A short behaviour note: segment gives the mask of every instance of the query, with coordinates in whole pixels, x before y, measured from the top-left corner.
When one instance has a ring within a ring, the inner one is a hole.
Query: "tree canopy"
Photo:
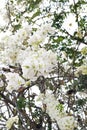
[[[3,20],[3,24],[0,25],[0,130],[87,130],[87,1],[85,0],[6,0],[4,5],[1,9],[0,14]]]

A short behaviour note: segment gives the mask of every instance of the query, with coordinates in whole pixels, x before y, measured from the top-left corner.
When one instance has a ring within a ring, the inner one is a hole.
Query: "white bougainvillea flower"
[[[47,76],[51,71],[52,73],[53,68],[56,67],[57,63],[57,55],[53,52],[51,50],[47,51],[45,49],[41,48],[40,47],[37,51],[35,50],[29,50],[28,53],[25,52],[27,56],[24,60],[25,61],[21,60],[23,61],[22,65],[23,77],[27,79],[30,79],[31,81],[35,81],[39,76],[44,75],[42,76]]]
[[[56,99],[53,94],[46,91],[46,94],[45,95],[41,94],[38,96],[37,101],[38,103],[38,101],[42,101],[43,104],[46,104],[46,111],[50,116],[52,120],[58,120],[62,117],[67,115],[66,114],[64,111],[63,106],[62,107],[61,111],[60,108],[57,106],[60,106],[60,104]]]
[[[87,53],[87,46],[86,46],[81,49],[81,53],[82,55],[86,55]]]
[[[60,106],[60,103],[58,102],[58,100],[56,100],[56,98],[54,97],[54,94],[46,92],[45,97],[44,97],[43,103],[45,103],[47,107],[47,113],[49,113],[50,116],[51,116],[52,119],[54,120],[59,120],[61,117],[66,116],[66,114],[64,110],[63,106]],[[61,108],[60,108],[61,107]]]
[[[83,65],[79,67],[78,66],[76,73],[75,73],[77,77],[78,75],[79,74],[87,75],[87,65]]]
[[[73,116],[64,116],[66,117],[62,117],[59,121],[58,119],[57,122],[59,126],[60,129],[63,130],[74,130],[75,125],[75,121]]]
[[[10,72],[5,74],[7,79],[8,84],[6,88],[10,93],[14,90],[18,90],[21,86],[21,85],[25,84],[25,83],[24,79],[21,78],[18,73],[12,73]]]
[[[0,54],[0,60],[3,62],[1,63],[7,64],[16,65],[14,64],[19,62],[18,61],[17,59],[20,52],[21,54],[21,51],[25,49],[26,47],[25,43],[24,43],[28,38],[31,32],[31,30],[30,26],[26,25],[28,26],[24,26],[20,29],[16,31],[14,35],[10,33],[7,34],[6,32],[5,35],[1,38],[0,43],[0,52],[1,56]]]
[[[66,30],[66,31],[72,35],[74,34],[74,32],[78,30],[78,25],[76,21],[76,16],[73,14],[68,14],[70,15],[66,15],[68,16],[66,17],[62,26],[62,28]]]
[[[60,104],[54,96],[53,94],[46,91],[46,94],[45,95],[41,94],[38,96],[38,98],[37,102],[40,101],[42,101],[42,104],[46,104],[46,112],[48,113],[52,120],[57,122],[60,129],[63,130],[73,130],[74,128],[75,126],[76,128],[76,124],[73,116],[68,116],[64,109],[63,105]]]
[[[12,117],[7,120],[6,125],[7,129],[10,130],[13,124],[14,123],[18,123],[19,119],[18,116],[14,116],[16,117]]]
[[[46,39],[49,33],[52,33],[50,34],[54,33],[54,28],[50,26],[52,25],[49,23],[45,23],[47,24],[42,25],[36,29],[38,30],[36,31],[32,34],[31,31],[32,33],[32,29],[30,25],[26,24],[24,25],[18,30],[13,34],[11,32],[7,33],[4,34],[0,40],[0,59],[2,62],[3,63],[9,65],[7,64],[15,65],[16,63],[20,63],[19,56],[21,60],[21,58],[24,54],[22,52],[26,53],[24,52],[26,52],[28,47],[31,46],[31,47],[37,49],[35,50],[39,49],[39,47],[38,49],[39,45],[44,44],[44,42]]]
[[[39,27],[38,27],[37,31],[34,32],[33,35],[31,35],[28,41],[28,43],[34,47],[37,47],[38,45],[42,45],[45,40],[49,34],[54,34],[55,30],[54,27],[52,27],[51,23],[46,23],[44,24],[43,24]]]

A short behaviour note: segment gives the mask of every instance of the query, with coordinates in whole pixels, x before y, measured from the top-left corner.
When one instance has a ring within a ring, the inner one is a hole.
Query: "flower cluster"
[[[87,47],[86,46],[82,48],[81,51],[82,55],[86,55],[87,53]]]
[[[24,42],[28,37],[31,32],[31,30],[30,26],[27,25],[25,26],[20,29],[14,34],[11,33],[11,32],[4,34],[4,35],[1,40],[0,45],[1,43],[0,47],[0,51],[1,55],[0,56],[0,60],[5,64],[9,64],[13,65],[13,64],[17,63],[17,58],[19,54],[20,51],[24,49],[25,49],[26,46],[22,44],[24,43]]]
[[[75,127],[76,127],[75,121],[73,116],[66,116],[62,118],[58,121],[59,128],[62,130],[73,130],[74,128]]]
[[[76,75],[78,76],[78,74],[87,75],[87,47],[86,46],[81,49],[81,54],[86,57],[85,58],[84,60],[83,58],[83,64],[81,66],[77,67]]]
[[[23,76],[27,79],[31,79],[29,80],[34,81],[38,78],[36,77],[42,76],[40,75],[46,76],[51,72],[56,65],[57,63],[57,58],[56,54],[51,51],[52,50],[46,51],[45,49],[41,48],[36,51],[34,50],[30,51],[32,50],[28,50],[28,52],[27,56],[23,62],[22,65]]]
[[[6,76],[6,77],[8,84],[6,88],[9,92],[12,92],[14,90],[18,90],[21,86],[22,85],[26,84],[25,83],[25,81],[20,77],[18,73],[14,73],[10,72],[5,74]]]
[[[77,77],[79,73],[85,75],[87,75],[87,65],[83,65],[79,67],[78,66],[76,73]]]
[[[21,54],[21,58],[22,57],[21,53],[26,51],[27,49],[27,47],[32,46],[30,47],[36,48],[41,44],[45,44],[43,43],[46,38],[48,35],[48,33],[54,33],[54,29],[55,28],[51,27],[51,24],[47,24],[43,25],[40,27],[38,27],[37,31],[34,32],[32,36],[32,30],[30,26],[26,24],[22,27],[22,28],[18,30],[13,34],[10,32],[7,34],[8,33],[4,34],[4,35],[0,42],[0,59],[3,63],[8,64],[14,64],[20,62],[17,60],[19,60],[18,58]]]
[[[11,32],[4,34],[0,42],[0,54],[1,52],[0,58],[1,62],[5,64],[6,65],[13,65],[20,64],[22,71],[24,79],[28,79],[30,81],[35,81],[38,77],[42,75],[46,77],[47,76],[48,76],[50,72],[52,72],[55,67],[56,67],[57,63],[57,54],[50,50],[46,50],[43,46],[43,48],[41,47],[42,43],[44,46],[44,41],[48,36],[50,34],[54,33],[54,28],[50,26],[52,25],[49,23],[47,23],[43,25],[42,26],[37,28],[37,30],[33,32],[32,34],[33,30],[27,23],[24,25],[18,30],[13,34]],[[12,92],[13,90],[17,90],[21,85],[22,84],[24,84],[24,80],[18,74],[14,72],[15,73],[10,72],[12,73],[6,73],[6,77],[8,81],[7,91]]]
[[[69,33],[72,35],[74,34],[74,32],[78,30],[78,26],[76,22],[76,16],[74,14],[71,14],[67,15],[66,19],[65,19],[63,24],[62,27],[63,28]],[[67,26],[66,27],[66,25],[67,25]]]
[[[73,116],[68,116],[68,115],[64,110],[63,106],[61,106],[61,105],[56,99],[52,93],[48,93],[48,91],[45,95],[41,95],[40,94],[39,99],[42,100],[43,105],[44,104],[46,104],[46,110],[49,115],[51,118],[51,119],[55,121],[56,120],[60,129],[63,130],[73,130],[76,125],[75,121]]]
[[[34,47],[37,47],[39,45],[43,46],[45,43],[44,42],[49,34],[54,34],[55,30],[53,27],[52,28],[50,22],[48,25],[47,23],[45,24],[40,27],[38,27],[38,29],[32,34],[34,35],[31,35],[28,41],[28,43]]]
[[[7,120],[6,125],[7,129],[10,130],[13,124],[14,123],[18,123],[19,119],[18,116],[14,116],[16,117],[12,117]]]

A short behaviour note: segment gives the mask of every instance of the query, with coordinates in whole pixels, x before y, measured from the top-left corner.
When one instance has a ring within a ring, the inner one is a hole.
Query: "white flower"
[[[8,84],[6,88],[10,93],[14,90],[18,90],[21,86],[23,84],[25,84],[25,81],[20,77],[18,73],[12,73],[10,72],[5,74],[7,79]]]
[[[76,72],[76,76],[78,76],[79,72],[80,73],[84,75],[87,75],[87,65],[83,65],[79,67],[78,67]]]
[[[30,38],[28,41],[29,44],[35,47],[37,47],[40,43],[41,45],[41,42],[45,40],[46,36],[45,35],[41,35],[43,34],[39,32],[41,31],[38,31],[34,32],[34,33]]]
[[[75,125],[75,121],[73,116],[64,116],[66,117],[62,117],[59,121],[58,119],[57,122],[59,126],[60,129],[63,130],[74,130]]]
[[[16,63],[16,59],[18,54],[19,49],[17,48],[16,50],[16,45],[15,47],[7,48],[3,51],[1,53],[1,59],[2,63],[14,65]]]
[[[61,109],[57,106],[60,106],[60,104],[56,99],[53,94],[48,93],[47,92],[43,101],[43,103],[45,103],[47,107],[47,112],[51,117],[53,120],[58,120],[62,117],[66,115],[66,112],[65,114],[64,109],[59,110]],[[62,107],[63,109],[63,106]]]
[[[76,125],[75,121],[73,116],[68,116],[66,112],[65,112],[63,107],[56,99],[53,94],[46,91],[46,94],[44,95],[40,94],[42,95],[39,95],[39,99],[36,101],[40,100],[38,101],[42,101],[43,104],[46,104],[46,112],[48,113],[52,120],[56,120],[60,129],[63,130],[73,130]]]
[[[16,39],[13,35],[9,35],[2,38],[4,39],[1,40],[1,44],[3,44],[1,51],[1,53],[0,57],[2,62],[6,64],[15,64],[16,63],[16,59],[19,52],[21,48],[20,46],[15,39]]]
[[[8,130],[12,127],[13,123],[18,123],[19,119],[18,116],[14,116],[16,117],[12,117],[7,120],[6,125],[6,126]]]
[[[77,92],[76,96],[79,98],[87,98],[87,93],[83,92]]]
[[[76,22],[76,18],[74,14],[69,14],[66,19],[65,19],[63,24],[62,27],[64,29],[67,31],[69,31],[67,32],[71,34],[71,35],[75,34],[73,33],[78,30],[78,24]]]
[[[0,7],[1,8],[0,11],[0,26],[3,26],[1,27],[8,25],[9,21],[8,13],[5,6],[5,3],[4,3],[0,6],[2,6],[2,8]],[[3,6],[4,4],[4,8]],[[2,3],[2,2],[1,1],[1,3]]]
[[[14,65],[15,63],[19,63],[18,61],[18,57],[22,51],[22,50],[26,49],[26,47],[25,43],[29,36],[31,32],[31,27],[27,25],[28,26],[24,26],[16,32],[14,33],[16,34],[6,33],[5,34],[1,39],[0,42],[0,52],[1,56],[0,54],[0,59],[3,63],[8,64]]]
[[[51,26],[53,25],[50,23],[46,23],[42,25],[41,28],[38,28],[43,31],[43,34],[49,34],[47,33],[54,34],[55,30],[55,28]]]
[[[59,110],[61,109],[57,106],[59,105],[60,107],[60,104],[56,99],[53,94],[46,91],[46,94],[44,95],[40,94],[42,95],[39,95],[39,99],[37,100],[41,100],[43,104],[46,104],[46,111],[50,116],[52,120],[59,120],[61,117],[66,116],[66,112],[65,114],[64,109]],[[63,108],[63,107],[62,106],[62,108]]]
[[[39,45],[43,45],[43,43],[49,34],[54,34],[55,30],[51,25],[50,23],[46,23],[42,25],[40,26],[42,27],[38,27],[37,31],[32,34],[34,35],[31,35],[28,41],[28,43],[34,47],[37,47]]]
[[[82,55],[86,55],[87,53],[87,46],[86,46],[81,49],[81,53]]]
[[[46,76],[52,71],[55,66],[56,68],[57,62],[57,55],[51,51],[52,50],[46,51],[46,50],[42,48],[38,48],[37,52],[36,50],[30,50],[29,48],[29,51],[25,51],[25,52],[24,56],[26,53],[27,57],[27,59],[26,57],[22,64],[22,66],[23,76],[27,79],[31,79],[29,80],[34,81],[38,78],[36,77],[42,76],[40,75]]]
[[[28,39],[30,34],[32,30],[30,26],[28,25],[26,25],[21,28],[22,29],[17,30],[16,34],[15,32],[15,37],[17,41],[18,42],[22,43],[24,40]]]

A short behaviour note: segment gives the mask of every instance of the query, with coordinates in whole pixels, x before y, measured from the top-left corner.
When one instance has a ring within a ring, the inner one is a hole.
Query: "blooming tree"
[[[0,12],[4,23],[0,27],[0,65],[0,129],[5,130],[86,130],[87,128],[87,90],[87,27],[87,4],[86,0],[47,0],[6,0],[4,6]]]

